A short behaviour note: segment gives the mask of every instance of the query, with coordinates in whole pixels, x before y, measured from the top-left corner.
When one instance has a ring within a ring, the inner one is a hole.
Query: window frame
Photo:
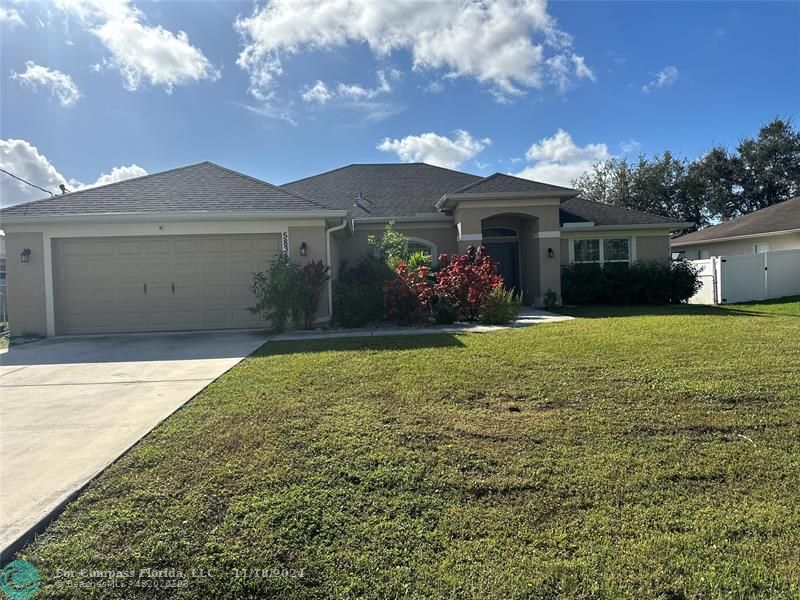
[[[630,264],[635,260],[634,256],[635,248],[634,240],[632,236],[606,236],[590,237],[580,237],[570,238],[569,242],[570,256],[570,262],[574,264],[597,264],[601,265],[610,264],[621,264],[625,263]],[[575,250],[576,242],[582,241],[597,241],[599,246],[598,260],[594,261],[582,261],[576,260],[576,254]],[[628,259],[605,259],[605,245],[607,240],[626,240],[628,245]]]

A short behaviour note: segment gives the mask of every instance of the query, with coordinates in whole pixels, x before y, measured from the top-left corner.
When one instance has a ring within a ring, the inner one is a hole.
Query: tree
[[[685,159],[679,159],[668,151],[649,159],[641,155],[634,164],[625,159],[612,159],[595,164],[592,169],[573,182],[573,186],[581,190],[584,197],[596,201],[635,210],[657,214],[675,219],[703,225],[707,223],[709,218],[697,186],[687,177],[691,166]]]
[[[573,185],[588,199],[623,207],[662,215],[681,221],[690,221],[702,227],[718,217],[729,219],[769,206],[800,194],[800,133],[794,129],[791,121],[777,118],[760,128],[758,138],[743,138],[733,153],[718,145],[693,162],[677,158],[669,150],[650,159],[641,155],[634,164],[625,159],[612,159],[594,164],[592,169],[574,181]]]

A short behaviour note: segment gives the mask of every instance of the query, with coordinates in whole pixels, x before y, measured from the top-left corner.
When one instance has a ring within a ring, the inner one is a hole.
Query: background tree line
[[[670,150],[651,158],[641,155],[635,162],[622,157],[596,163],[592,169],[573,181],[573,187],[582,191],[582,195],[591,200],[657,214],[698,224],[693,229],[721,220],[727,220],[769,206],[800,194],[800,131],[795,129],[791,120],[777,118],[760,128],[757,138],[743,138],[733,151],[721,146],[714,147],[704,155],[692,161],[676,157]]]

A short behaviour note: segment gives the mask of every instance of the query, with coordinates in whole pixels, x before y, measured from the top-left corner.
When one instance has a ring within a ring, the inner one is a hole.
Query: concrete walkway
[[[269,341],[290,341],[324,339],[421,335],[449,333],[453,334],[470,333],[484,333],[522,327],[526,327],[539,324],[572,320],[574,317],[552,313],[547,311],[529,308],[524,308],[514,323],[507,325],[482,325],[474,323],[464,323],[449,325],[442,325],[398,327],[381,327],[354,329],[315,330],[309,331],[294,331],[273,336]]]
[[[210,383],[262,345],[269,335],[263,331],[210,332],[71,337],[56,338],[13,347],[0,355],[0,559],[7,560],[21,539],[44,525],[92,479],[163,420]]]

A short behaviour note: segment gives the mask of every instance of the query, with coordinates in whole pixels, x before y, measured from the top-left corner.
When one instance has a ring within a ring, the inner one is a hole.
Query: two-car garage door
[[[280,234],[259,234],[255,235],[220,235],[84,238],[55,239],[53,243],[56,333],[67,334],[256,327],[264,323],[246,309],[254,303],[250,287],[253,272],[264,270],[280,248]]]

